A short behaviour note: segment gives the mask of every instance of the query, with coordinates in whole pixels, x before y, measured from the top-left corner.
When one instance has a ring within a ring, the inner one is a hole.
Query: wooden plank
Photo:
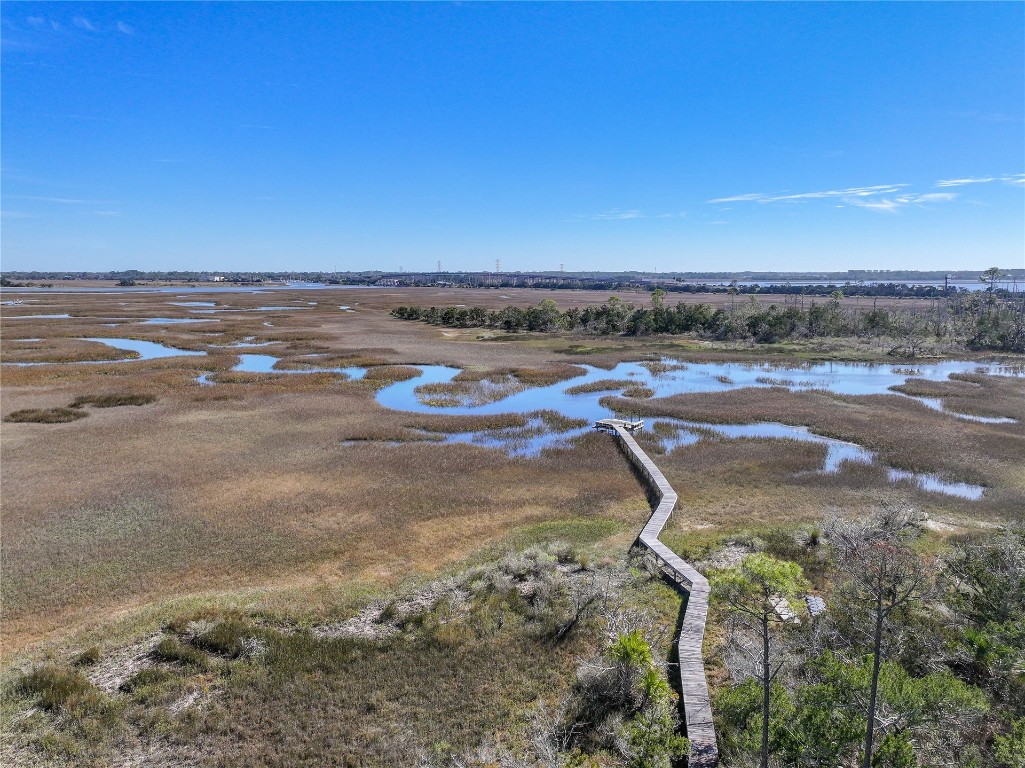
[[[719,758],[710,700],[703,662],[702,647],[708,608],[709,585],[705,577],[658,539],[676,506],[678,497],[666,478],[647,454],[643,451],[620,421],[611,419],[597,422],[595,427],[614,434],[629,459],[648,482],[659,501],[639,536],[639,541],[652,552],[662,566],[667,569],[680,588],[688,593],[687,605],[678,641],[679,671],[686,731],[691,744],[688,765],[692,768],[713,768],[719,764]]]

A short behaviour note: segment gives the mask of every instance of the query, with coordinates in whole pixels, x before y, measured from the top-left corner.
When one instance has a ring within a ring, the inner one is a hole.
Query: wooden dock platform
[[[627,420],[615,418],[601,419],[594,424],[594,428],[603,431],[614,433],[616,427],[620,427],[630,432],[643,428],[644,424],[643,420]]]
[[[718,765],[719,757],[707,683],[703,663],[702,647],[708,608],[709,586],[706,578],[658,539],[676,506],[678,496],[657,466],[635,441],[631,432],[644,424],[608,418],[596,423],[594,427],[613,434],[629,459],[650,485],[658,501],[654,511],[641,532],[638,540],[653,553],[661,565],[688,596],[684,617],[678,641],[679,670],[686,730],[690,743],[689,768],[713,768]]]

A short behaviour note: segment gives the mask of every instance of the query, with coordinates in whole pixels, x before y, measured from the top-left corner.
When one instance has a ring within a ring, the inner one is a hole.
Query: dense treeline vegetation
[[[918,766],[942,766],[1022,768],[1025,757],[1025,534],[1012,531],[956,541],[937,557],[923,544],[921,518],[909,510],[886,510],[866,520],[831,519],[823,528],[805,529],[790,538],[746,542],[749,553],[733,566],[711,572],[717,619],[725,626],[724,654],[730,684],[719,688],[714,704],[725,765],[911,768]],[[780,612],[781,601],[800,595],[809,587],[805,574],[812,575],[827,599],[816,612]]]
[[[722,283],[659,281],[659,287],[668,293],[734,295],[828,296],[839,289],[849,296],[916,298],[936,298],[973,293],[972,289],[958,286],[918,285],[897,282],[875,283],[841,283],[795,284],[787,283],[765,284]],[[527,287],[536,290],[644,291],[650,289],[652,282],[644,280],[590,278],[459,275],[445,275],[441,282],[450,285],[464,287],[517,288]],[[439,284],[439,277],[428,275],[393,278],[399,285],[414,286],[429,286]],[[998,287],[993,290],[1001,295],[1013,295],[1005,288]],[[365,284],[375,284],[375,280],[367,279]]]
[[[915,356],[930,339],[948,340],[978,349],[1025,352],[1025,298],[1002,298],[995,294],[972,294],[944,300],[929,308],[896,309],[876,308],[854,308],[843,305],[841,292],[835,292],[825,302],[810,301],[808,307],[758,303],[752,299],[717,308],[705,303],[666,305],[664,290],[653,291],[651,307],[637,307],[614,296],[603,304],[561,311],[552,299],[544,299],[536,306],[491,310],[481,307],[398,307],[391,313],[398,318],[451,327],[485,327],[511,332],[523,331],[544,332],[572,331],[604,335],[645,336],[659,334],[691,334],[723,340],[750,340],[764,344],[790,339],[822,337],[885,337],[894,339],[892,353]]]
[[[1007,297],[1017,291],[1017,281],[1025,281],[1025,270],[991,268],[981,275],[970,271],[947,273],[939,271],[857,271],[817,273],[763,272],[724,273],[706,272],[652,273],[635,271],[613,272],[389,272],[374,270],[347,272],[233,272],[216,272],[218,279],[228,282],[252,283],[290,281],[314,282],[332,285],[451,286],[478,288],[528,288],[539,290],[647,291],[657,287],[672,293],[702,294],[827,296],[839,289],[849,296],[936,298],[972,293],[973,288],[938,284],[947,280],[981,282],[989,285],[989,290]],[[205,282],[213,279],[213,273],[198,271],[154,271],[127,270],[100,272],[8,272],[0,275],[0,287],[42,287],[52,285],[39,280],[114,280],[120,286],[142,285],[151,281]]]

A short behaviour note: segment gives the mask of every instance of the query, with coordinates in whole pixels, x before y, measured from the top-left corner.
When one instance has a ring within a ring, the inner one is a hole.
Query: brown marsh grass
[[[4,421],[12,423],[41,423],[45,424],[68,423],[85,417],[89,414],[73,408],[52,408],[48,409],[25,409],[14,411],[4,417]]]
[[[387,412],[373,400],[377,387],[415,374],[414,364],[455,364],[481,380],[500,372],[535,387],[578,374],[577,361],[607,366],[628,358],[661,367],[661,355],[683,354],[689,359],[811,359],[818,355],[863,355],[863,350],[711,348],[691,340],[607,340],[521,335],[512,341],[485,340],[387,316],[399,304],[534,304],[548,292],[341,289],[256,295],[40,294],[32,312],[77,314],[70,320],[4,321],[3,361],[109,359],[119,353],[80,340],[82,336],[136,338],[209,353],[204,356],[86,365],[3,366],[3,412],[61,407],[78,399],[133,392],[160,398],[146,407],[89,409],[90,418],[53,426],[7,422],[0,434],[4,519],[3,574],[4,648],[26,652],[87,627],[138,626],[130,616],[159,616],[163,605],[256,593],[264,603],[307,613],[331,610],[348,588],[385,589],[414,572],[430,573],[536,526],[616,523],[621,546],[627,546],[648,513],[641,487],[609,437],[589,433],[572,449],[547,452],[537,459],[509,459],[501,452],[469,445],[437,445],[422,434],[524,427],[525,415],[457,416]],[[1022,425],[979,425],[954,419],[897,396],[853,398],[766,390],[626,402],[630,411],[717,422],[771,420],[801,425],[878,450],[885,463],[988,485],[983,502],[968,503],[889,484],[878,467],[853,466],[828,477],[817,472],[822,448],[805,444],[708,439],[658,459],[682,498],[673,526],[729,526],[749,520],[810,519],[832,506],[857,511],[883,498],[905,498],[943,514],[1005,520],[1025,507]],[[245,374],[230,371],[245,350],[216,348],[247,338],[284,342],[257,351],[293,358],[322,353],[341,367],[373,362],[365,381],[349,381],[331,374]],[[957,411],[1025,417],[1022,381],[969,377],[941,395]],[[146,317],[196,316],[169,301],[208,299],[233,310],[296,304],[295,311],[218,313],[216,323],[158,326],[133,322]],[[554,292],[561,308],[603,301],[608,296]],[[213,371],[215,386],[200,386],[194,377]],[[117,317],[134,318],[113,329],[101,326]],[[354,306],[355,314],[337,311],[339,303]],[[22,347],[14,338],[41,338]]]
[[[417,397],[425,404],[442,407],[477,406],[499,401],[527,388],[516,379],[510,376],[506,376],[499,378],[488,378],[475,381],[457,381],[418,385],[414,391]]]
[[[1025,502],[1025,473],[1021,459],[1025,454],[1025,436],[1021,424],[982,424],[964,421],[936,412],[909,399],[893,396],[848,397],[819,392],[791,393],[779,388],[737,390],[715,394],[691,394],[628,404],[622,399],[609,398],[611,404],[648,416],[662,415],[713,423],[747,423],[753,421],[771,421],[808,426],[820,434],[854,442],[878,452],[882,463],[912,471],[938,474],[948,480],[983,484],[987,489],[982,501],[969,502],[920,491],[907,484],[888,484],[880,467],[847,466],[839,475],[810,475],[810,484],[870,489],[872,493],[888,497],[896,493],[914,498],[918,503],[957,511],[959,515],[1021,520]],[[668,461],[670,467],[683,456],[696,463],[698,457],[712,452],[711,441],[676,450]],[[987,384],[1009,397],[1025,388],[1025,381],[995,378]],[[791,492],[796,482],[778,477],[768,484],[768,491],[781,497]],[[761,442],[771,451],[787,441],[740,441],[730,441],[740,453],[742,444]],[[743,488],[748,474],[736,473],[729,485]],[[977,397],[987,397],[981,388]],[[792,508],[789,501],[780,508]]]
[[[609,391],[609,392],[618,391],[633,386],[634,382],[628,379],[602,379],[600,380],[567,388],[564,392],[571,395],[602,392]]]
[[[414,366],[392,365],[381,365],[369,368],[363,378],[364,381],[381,382],[390,383],[409,380],[415,378],[420,375],[420,370]]]
[[[499,452],[465,445],[339,445],[341,440],[365,436],[391,439],[409,426],[447,431],[524,423],[520,417],[454,417],[384,412],[372,402],[372,389],[360,390],[358,381],[334,386],[329,393],[314,387],[295,389],[294,376],[269,376],[280,385],[264,382],[238,400],[176,401],[168,397],[145,409],[105,409],[84,422],[61,425],[61,438],[32,431],[36,425],[14,425],[4,430],[5,559],[4,563],[5,645],[14,649],[99,614],[216,587],[229,590],[301,580],[352,581],[368,577],[385,582],[411,570],[432,570],[522,526],[547,520],[602,517],[607,509],[636,495],[636,485],[612,444],[600,440],[588,449],[532,460],[510,460]]]
[[[1022,395],[1022,388],[1014,386],[1012,379],[966,374],[954,375],[949,381],[933,382],[914,378],[895,390],[911,395],[940,398],[945,407],[956,412],[982,416],[1001,416],[1014,418],[1025,423],[1025,399]]]
[[[108,408],[126,406],[140,406],[153,403],[158,399],[155,395],[135,393],[125,393],[121,392],[95,395],[83,395],[76,398],[68,407],[73,408],[80,408],[88,405],[97,408]]]
[[[624,397],[634,399],[645,399],[653,397],[655,391],[647,387],[639,386],[635,386],[624,390],[623,395]]]

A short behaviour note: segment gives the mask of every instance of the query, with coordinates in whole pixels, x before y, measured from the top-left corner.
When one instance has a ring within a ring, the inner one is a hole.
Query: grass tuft
[[[87,405],[99,408],[108,408],[124,406],[140,406],[156,402],[157,396],[145,394],[121,393],[79,396],[70,404],[69,408],[81,408]]]
[[[18,689],[23,693],[37,696],[41,707],[48,710],[53,710],[70,705],[78,700],[99,692],[81,672],[52,665],[45,665],[23,675],[18,683]]]
[[[88,414],[75,409],[58,407],[47,409],[25,409],[14,411],[5,417],[3,421],[17,423],[45,423],[49,424],[70,422],[85,418]]]
[[[141,689],[162,684],[176,676],[167,669],[156,667],[148,667],[137,672],[127,679],[120,687],[120,691],[130,693],[135,692]]]
[[[211,628],[195,637],[192,642],[197,646],[212,653],[234,659],[246,655],[252,640],[256,635],[261,634],[256,628],[246,622],[236,619],[227,619],[216,624]]]
[[[602,379],[591,383],[577,385],[566,389],[564,393],[572,395],[602,392],[612,392],[622,390],[631,387],[634,382],[628,379]]]
[[[637,398],[644,399],[653,397],[654,391],[649,388],[641,386],[637,386],[626,389],[623,393],[624,396],[630,398]]]
[[[171,663],[178,663],[203,669],[210,667],[208,656],[196,648],[183,644],[177,637],[165,637],[156,646],[152,655],[156,660]]]
[[[97,663],[101,656],[99,648],[94,645],[84,650],[74,657],[72,664],[75,666],[90,666]]]

